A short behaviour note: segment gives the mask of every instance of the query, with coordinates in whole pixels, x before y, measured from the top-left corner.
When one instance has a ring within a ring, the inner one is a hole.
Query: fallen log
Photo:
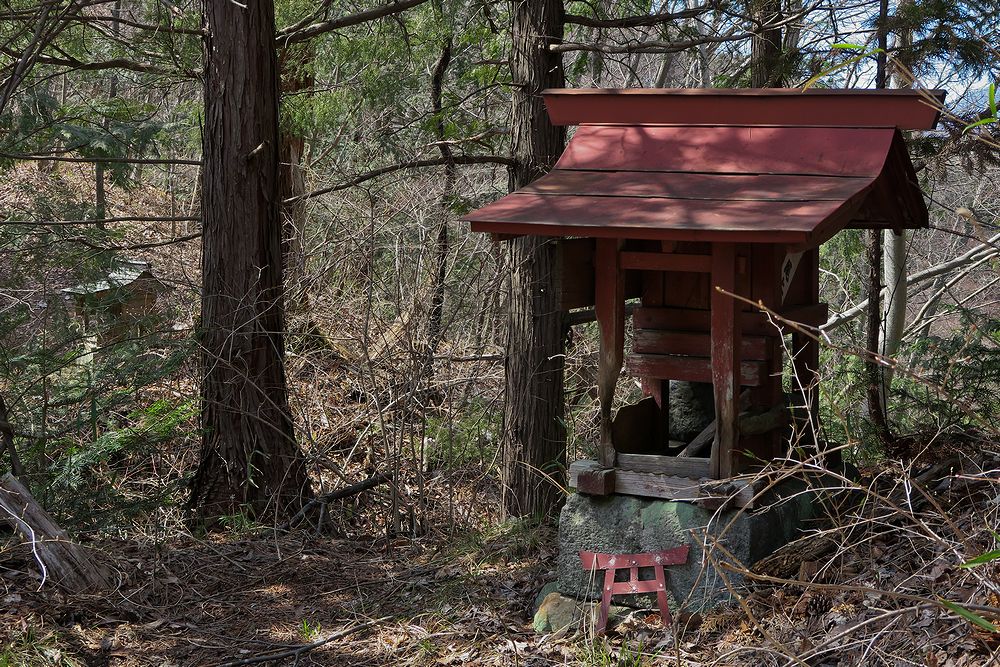
[[[43,581],[50,579],[68,591],[76,593],[104,591],[112,587],[114,579],[109,569],[97,562],[84,547],[71,541],[68,536],[13,475],[9,473],[0,478],[0,520],[11,525],[29,547],[42,572]]]

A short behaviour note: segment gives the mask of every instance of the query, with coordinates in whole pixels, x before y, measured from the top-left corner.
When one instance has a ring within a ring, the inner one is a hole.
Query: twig
[[[286,658],[298,658],[303,654],[314,649],[363,630],[370,628],[383,621],[388,620],[388,616],[362,624],[336,632],[323,639],[288,650],[280,652],[259,655],[239,660],[222,663],[216,667],[235,667],[279,660]]]
[[[307,200],[318,196],[351,188],[367,181],[396,171],[446,165],[450,162],[463,165],[495,164],[500,165],[509,165],[513,163],[510,157],[486,155],[457,155],[448,159],[444,158],[413,160],[372,170],[342,183],[292,197],[283,200],[283,204],[290,204],[303,199]]]

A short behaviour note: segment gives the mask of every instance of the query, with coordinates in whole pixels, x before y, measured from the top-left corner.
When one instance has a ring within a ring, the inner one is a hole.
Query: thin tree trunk
[[[882,334],[882,354],[888,357],[895,357],[899,350],[905,326],[908,298],[907,287],[907,232],[903,229],[899,234],[887,229],[884,233],[884,247],[883,280],[887,288],[887,297],[884,316],[884,326]],[[912,55],[912,35],[909,29],[904,28],[899,32],[897,58],[903,65],[902,71],[908,72],[913,70]],[[893,374],[893,368],[884,368],[883,373],[883,400],[886,401],[891,389]],[[909,88],[912,83],[897,74],[896,85],[900,88]],[[902,11],[911,0],[902,0],[897,11]]]
[[[428,323],[428,361],[431,362],[443,335],[443,314],[445,294],[445,282],[447,271],[447,258],[450,246],[448,220],[455,191],[457,172],[451,147],[446,142],[442,97],[444,77],[450,62],[452,53],[452,44],[450,34],[443,46],[441,54],[435,65],[432,77],[432,109],[435,115],[435,129],[439,151],[445,161],[445,183],[442,198],[442,216],[438,228],[435,243],[434,279]]]
[[[223,515],[246,513],[259,517],[269,513],[294,513],[311,493],[302,456],[296,445],[287,395],[284,361],[284,326],[278,160],[278,74],[274,46],[274,6],[269,0],[240,4],[205,0],[203,9],[209,34],[205,41],[205,106],[202,183],[203,246],[203,281],[200,338],[203,347],[202,412],[203,435],[200,465],[193,481],[192,504],[197,519],[208,521]]]
[[[906,264],[908,237],[905,231],[897,234],[891,230],[884,230],[883,235],[884,252],[883,263],[883,280],[886,286],[886,300],[883,317],[881,352],[885,357],[893,357],[898,353],[905,325],[908,299],[906,283]],[[883,368],[883,395],[887,397],[892,381],[892,368]]]
[[[504,421],[504,506],[507,516],[553,515],[562,500],[560,490],[546,476],[561,484],[566,466],[563,383],[564,321],[559,302],[556,245],[550,239],[528,236],[510,241],[511,278],[509,323],[505,370],[506,399]],[[508,172],[511,191],[540,177],[555,163],[565,144],[565,130],[550,124],[540,93],[544,88],[565,86],[561,56],[548,50],[547,45],[563,37],[563,9],[562,0],[511,0],[512,30],[511,70],[513,83],[512,148],[514,163]]]
[[[869,275],[867,288],[868,294],[866,333],[866,349],[872,357],[866,364],[868,413],[879,439],[885,444],[891,444],[893,439],[888,424],[884,401],[883,367],[874,357],[881,352],[880,337],[882,319],[881,298],[882,287],[881,283],[883,258],[882,237],[881,230],[873,229],[867,231]],[[878,40],[881,51],[878,57],[876,88],[882,89],[886,88],[886,57],[888,0],[880,0],[880,12],[878,26]]]
[[[307,200],[300,197],[306,192],[304,171],[302,165],[305,149],[305,139],[293,125],[282,128],[280,137],[279,170],[279,190],[282,202],[287,199],[295,199],[290,203],[281,205],[283,224],[283,255],[286,292],[291,300],[290,308],[305,307],[306,303],[303,282],[306,266],[304,237],[305,233]],[[287,45],[279,54],[280,89],[283,96],[306,93],[314,86],[314,73],[312,67],[314,53],[311,41]]]
[[[11,472],[15,477],[20,478],[24,476],[24,470],[17,452],[13,429],[10,420],[9,412],[6,404],[2,396],[0,396],[0,443],[7,452],[10,460],[10,468]]]
[[[697,57],[699,68],[699,87],[706,88],[712,87],[711,66],[709,44],[700,44],[697,48]],[[691,18],[692,26],[700,38],[706,34],[702,15]],[[693,9],[698,6],[697,0],[686,0],[686,8]]]
[[[105,164],[98,161],[95,165],[95,203],[97,227],[102,229],[106,226],[103,220],[107,217]],[[116,37],[120,36],[120,26],[121,0],[115,0],[112,10],[111,32]],[[109,87],[108,99],[114,99],[118,98],[118,74],[112,69]],[[104,131],[109,132],[109,124],[106,118],[103,123]]]

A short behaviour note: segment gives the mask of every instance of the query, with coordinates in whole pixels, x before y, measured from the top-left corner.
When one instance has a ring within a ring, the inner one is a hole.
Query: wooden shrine
[[[900,130],[933,129],[944,97],[941,91],[883,90],[714,90],[625,89],[621,90],[548,90],[543,93],[552,123],[579,126],[553,170],[536,181],[464,217],[474,230],[505,239],[520,235],[553,236],[560,245],[563,309],[594,308],[601,333],[599,384],[601,423],[599,461],[573,463],[570,480],[580,491],[596,494],[624,493],[665,498],[699,497],[704,480],[724,480],[784,453],[788,416],[782,375],[785,350],[790,349],[797,382],[801,418],[816,420],[819,345],[806,329],[782,325],[789,320],[815,328],[827,320],[827,306],[819,301],[819,245],[844,228],[914,229],[928,226],[928,213]],[[700,442],[672,443],[667,436],[669,380],[713,383],[716,424]],[[648,401],[610,415],[615,387],[622,372],[640,380]],[[624,340],[629,312],[633,322],[630,346]]]

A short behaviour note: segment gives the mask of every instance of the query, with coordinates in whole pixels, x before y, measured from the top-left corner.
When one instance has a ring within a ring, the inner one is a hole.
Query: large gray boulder
[[[698,383],[678,381],[670,381],[669,412],[669,438],[673,440],[688,443],[700,433],[715,419],[714,410],[714,397],[712,385],[707,383]]]

